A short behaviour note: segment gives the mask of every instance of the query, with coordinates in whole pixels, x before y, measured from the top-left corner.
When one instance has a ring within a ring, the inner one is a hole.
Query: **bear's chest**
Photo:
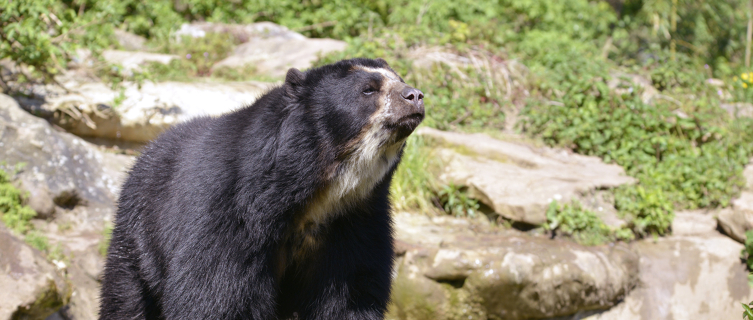
[[[288,262],[303,260],[316,251],[327,234],[329,225],[332,220],[347,214],[365,214],[366,212],[360,208],[372,193],[377,184],[381,182],[399,159],[399,153],[404,143],[397,143],[388,146],[384,146],[377,143],[380,137],[374,135],[373,139],[365,139],[362,144],[358,146],[353,154],[336,169],[334,174],[323,188],[317,191],[300,216],[296,217],[289,234],[287,244]]]

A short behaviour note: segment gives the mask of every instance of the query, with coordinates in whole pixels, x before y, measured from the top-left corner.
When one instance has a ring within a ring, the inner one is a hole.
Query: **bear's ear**
[[[290,68],[287,73],[284,86],[285,93],[290,97],[296,97],[297,87],[303,83],[305,76],[301,71],[295,68]]]
[[[296,86],[301,84],[305,78],[304,74],[299,70],[295,68],[290,68],[287,73],[285,81],[286,84],[290,84],[291,85]]]
[[[385,66],[389,66],[387,62],[387,61],[382,58],[376,58],[375,61],[377,61],[379,63],[384,65]]]

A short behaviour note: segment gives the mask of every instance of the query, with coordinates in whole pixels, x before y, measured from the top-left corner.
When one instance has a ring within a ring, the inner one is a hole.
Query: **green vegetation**
[[[448,214],[458,217],[475,217],[479,209],[479,202],[468,195],[467,188],[458,186],[452,183],[449,184],[444,186],[437,192],[437,196],[436,198],[441,208]]]
[[[751,309],[751,306],[753,306],[753,302],[752,302],[747,305],[746,304],[742,304],[744,311],[742,316],[743,320],[749,320],[753,319],[753,309]]]
[[[36,212],[28,206],[24,204],[23,193],[14,186],[11,182],[11,175],[4,170],[0,170],[0,219],[8,228],[17,233],[23,235],[28,233],[33,228],[29,220],[36,216]]]
[[[438,169],[438,162],[432,156],[432,152],[425,140],[419,136],[413,135],[408,138],[405,148],[403,152],[402,159],[394,175],[391,187],[392,201],[396,210],[406,210],[414,208],[419,208],[424,211],[430,210],[431,206],[432,191],[436,188],[435,174]]]
[[[107,252],[112,236],[113,229],[114,227],[112,223],[105,223],[103,230],[103,241],[100,242],[98,248],[99,252],[102,257],[106,257],[107,256]]]
[[[64,256],[60,245],[51,246],[48,238],[34,229],[31,220],[38,214],[25,203],[25,195],[11,183],[11,174],[0,168],[0,221],[15,233],[23,236],[26,243],[35,248],[45,253],[50,260],[62,260]],[[23,165],[17,165],[15,170],[20,170]]]
[[[616,240],[632,240],[634,236],[630,229],[622,228],[613,229],[608,226],[593,212],[582,207],[578,201],[563,205],[558,204],[557,201],[552,201],[549,206],[546,213],[547,219],[547,223],[543,226],[547,230],[563,233],[578,242],[585,245],[597,245]]]
[[[745,248],[741,252],[741,257],[746,263],[747,267],[749,271],[753,271],[753,229],[746,232]],[[749,274],[748,278],[750,286],[753,286],[753,274]]]

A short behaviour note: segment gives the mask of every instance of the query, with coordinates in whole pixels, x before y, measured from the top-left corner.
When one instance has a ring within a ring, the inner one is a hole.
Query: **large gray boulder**
[[[634,290],[617,306],[605,312],[587,319],[600,320],[688,319],[708,320],[725,319],[740,319],[743,310],[741,304],[753,301],[753,292],[748,284],[748,271],[740,259],[742,245],[713,231],[704,235],[677,236],[639,241],[630,246],[640,255],[640,279],[638,287]]]
[[[196,38],[203,37],[210,33],[219,33],[231,35],[237,43],[245,43],[255,39],[262,39],[277,38],[295,40],[307,39],[306,37],[299,33],[290,30],[286,27],[270,22],[260,22],[248,24],[232,24],[205,22],[184,23],[179,30],[174,34],[177,39],[186,36]]]
[[[254,65],[256,73],[277,77],[283,77],[289,68],[296,68],[302,70],[309,68],[318,57],[334,51],[342,51],[347,47],[347,43],[339,40],[329,39],[298,39],[271,38],[267,39],[255,39],[238,46],[230,56],[215,64],[212,69],[225,68],[238,68],[248,65]]]
[[[708,210],[693,210],[691,211],[683,211],[675,212],[675,217],[672,222],[671,227],[673,235],[698,235],[716,233],[718,224],[715,216],[715,212]]]
[[[446,217],[430,219],[425,216],[404,214],[395,215],[398,255],[392,302],[388,319],[536,319],[572,315],[579,311],[605,309],[615,305],[628,294],[637,282],[639,257],[623,244],[595,247],[586,247],[570,242],[535,237],[513,230],[505,230],[467,220]]]
[[[43,319],[56,311],[67,302],[71,294],[69,286],[58,268],[46,260],[44,256],[37,250],[32,248],[12,235],[10,231],[4,225],[0,224],[0,320],[23,319]]]
[[[592,206],[585,195],[596,193],[600,189],[616,187],[620,185],[633,182],[633,178],[626,176],[622,167],[612,164],[605,164],[598,158],[579,155],[561,149],[541,148],[494,139],[484,134],[467,134],[441,131],[429,128],[423,128],[418,131],[419,135],[435,140],[440,145],[438,153],[445,164],[440,180],[468,187],[472,196],[490,207],[497,213],[509,219],[536,225],[546,223],[546,209],[551,201],[568,202],[572,199],[578,199],[598,213],[603,213],[603,220],[610,225],[619,225],[612,204],[595,201]]]
[[[231,55],[214,65],[212,69],[225,68],[240,68],[250,65],[254,66],[256,73],[276,77],[283,77],[289,68],[307,69],[319,56],[335,51],[343,51],[347,45],[344,41],[329,39],[310,39],[285,27],[269,22],[262,22],[243,25],[202,22],[181,25],[181,29],[176,32],[176,36],[204,37],[207,33],[222,33],[232,35],[239,44]]]
[[[75,319],[96,319],[99,291],[97,281],[103,267],[103,258],[100,253],[99,246],[103,239],[105,225],[111,221],[115,212],[115,202],[126,171],[133,161],[133,157],[104,152],[97,147],[72,134],[56,130],[46,121],[28,114],[10,97],[0,94],[0,159],[10,167],[20,163],[26,163],[16,177],[20,187],[29,192],[31,204],[38,210],[45,210],[44,215],[32,221],[36,229],[47,237],[52,247],[60,246],[64,256],[68,257],[68,262],[59,264],[67,273],[72,285],[71,302],[66,308],[66,316]]]
[[[79,83],[72,81],[66,85],[73,92],[65,93],[50,87],[43,100],[23,100],[25,108],[32,113],[46,118],[55,124],[78,136],[110,139],[116,141],[146,143],[171,126],[199,116],[218,116],[252,103],[275,84],[259,82],[237,82],[233,83],[199,82],[183,83],[179,82],[145,83],[140,87],[132,83],[125,83],[123,92],[116,91],[106,84],[97,82]]]
[[[147,63],[153,62],[167,64],[174,59],[178,58],[177,56],[168,54],[153,53],[141,51],[103,50],[100,56],[107,62],[118,65],[123,68],[124,74],[132,75],[133,71],[140,71],[142,66]],[[94,63],[93,57],[91,55],[91,51],[87,49],[80,49],[76,51],[76,55],[73,60],[71,67],[76,68],[90,66]]]
[[[113,215],[113,205],[119,190],[124,169],[131,163],[131,157],[103,152],[96,147],[71,134],[54,129],[47,121],[33,116],[21,109],[15,100],[6,95],[0,94],[0,158],[8,168],[23,164],[22,168],[17,177],[22,188],[28,191],[33,198],[34,207],[47,216],[54,216],[55,207],[62,209],[73,209],[80,206],[88,208],[88,214],[77,217],[75,222],[82,225],[101,224],[104,218]]]

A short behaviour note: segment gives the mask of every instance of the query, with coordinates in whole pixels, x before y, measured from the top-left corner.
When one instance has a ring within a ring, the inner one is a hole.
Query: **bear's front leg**
[[[392,241],[391,219],[387,213],[373,214],[359,212],[346,218],[340,219],[330,226],[330,233],[321,253],[318,256],[312,286],[306,290],[310,295],[307,300],[310,309],[304,311],[298,319],[304,320],[314,319],[319,320],[339,319],[358,320],[383,320],[389,300],[394,252]]]
[[[274,268],[270,258],[275,255],[272,249],[250,250],[232,250],[226,245],[235,243],[235,248],[244,247],[241,241],[217,241],[205,241],[202,246],[178,251],[185,253],[176,258],[170,263],[169,272],[172,276],[166,279],[163,301],[165,319],[271,320],[275,319],[276,291],[277,285],[274,275]]]

